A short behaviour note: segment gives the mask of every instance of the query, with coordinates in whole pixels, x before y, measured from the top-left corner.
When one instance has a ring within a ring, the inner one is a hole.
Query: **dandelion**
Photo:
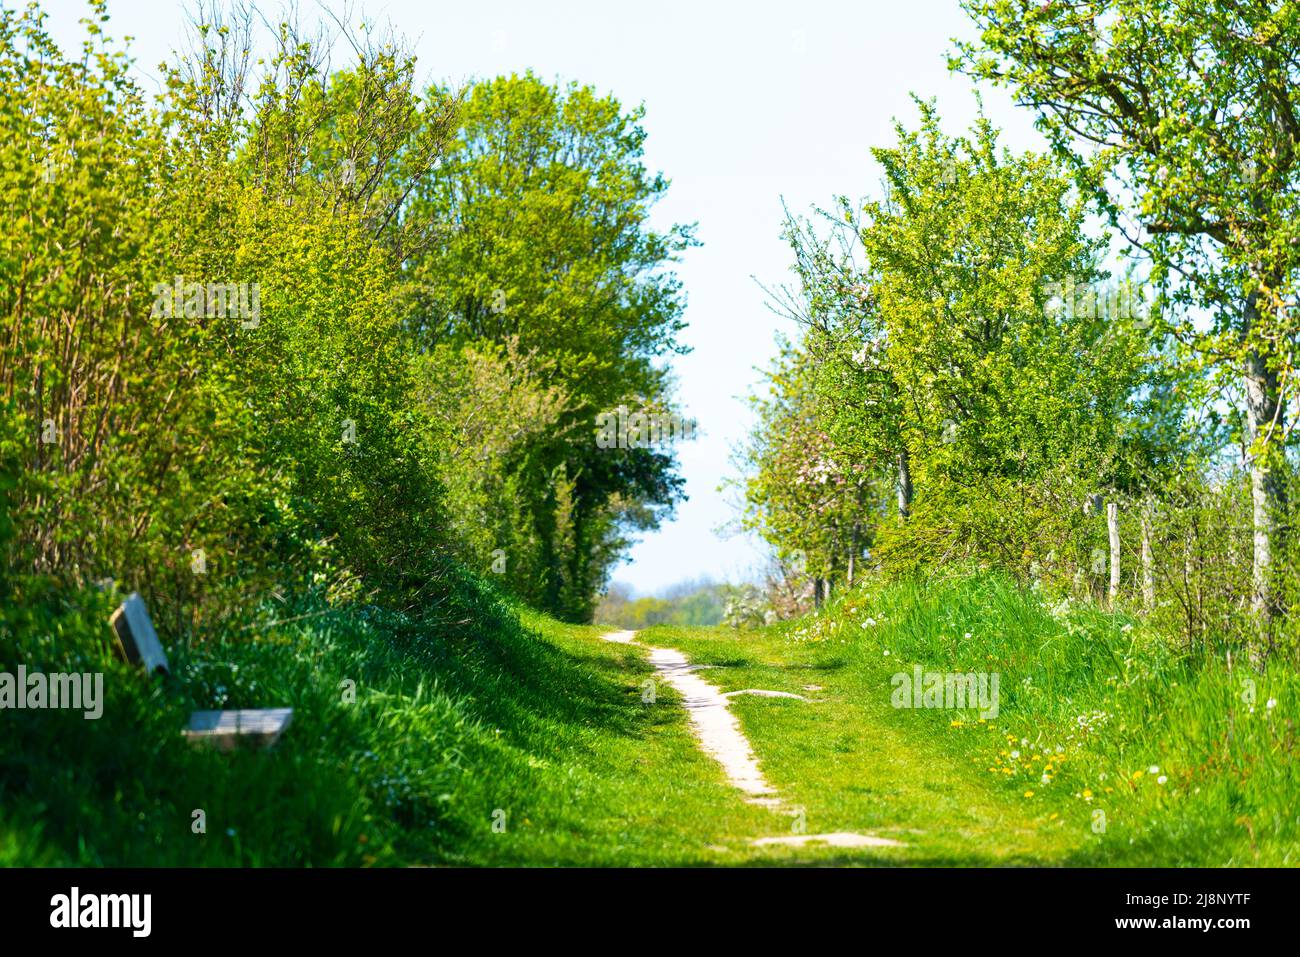
[[[1042,785],[1046,785],[1050,784],[1051,780],[1050,776],[1045,773],[1041,775],[1040,781]]]
[[[1024,792],[1024,798],[1031,798],[1034,796],[1034,792],[1031,790]]]
[[[1276,707],[1278,701],[1274,698],[1269,698],[1266,703],[1266,708],[1270,710]]]
[[[1157,779],[1157,783],[1160,785],[1164,785],[1167,781],[1167,775],[1160,775]]]
[[[1013,750],[1010,754],[1011,759],[1018,759],[1020,756],[1020,752],[1017,750]]]
[[[1148,768],[1148,773],[1154,775],[1159,774],[1160,770],[1157,765],[1153,765]]]

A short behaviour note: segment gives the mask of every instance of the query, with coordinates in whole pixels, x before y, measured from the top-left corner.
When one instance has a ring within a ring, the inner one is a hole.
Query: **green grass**
[[[725,690],[757,687],[807,694],[813,703],[742,696],[732,700],[770,780],[806,809],[809,831],[870,830],[888,836],[907,834],[907,863],[1175,866],[1296,865],[1300,862],[1300,777],[1296,762],[1297,675],[1276,663],[1262,675],[1213,663],[1197,666],[1131,619],[1085,607],[1054,607],[996,577],[976,576],[897,583],[860,589],[822,615],[760,632],[650,630],[644,641],[681,648],[696,662],[717,665],[707,674]],[[944,710],[892,708],[890,676],[918,664],[933,672],[999,672],[1001,708],[994,721]]]
[[[108,656],[106,621],[113,599],[85,592],[35,623],[10,610],[0,629],[0,671],[40,662],[49,670],[107,670],[105,717],[86,722],[79,713],[6,711],[0,749],[0,861],[6,864],[169,865],[701,864],[720,859],[715,846],[729,835],[758,832],[767,812],[736,800],[717,767],[696,749],[680,707],[669,693],[645,705],[640,686],[651,670],[636,650],[601,641],[597,629],[562,625],[506,603],[467,578],[454,590],[459,602],[438,610],[443,624],[370,609],[329,612],[306,605],[279,613],[314,617],[263,631],[258,638],[213,636],[190,650],[171,648],[174,685],[149,681]],[[273,752],[223,754],[189,747],[178,734],[189,708],[293,705],[296,720]],[[206,815],[206,833],[193,833],[193,811]]]
[[[766,774],[803,821],[745,803],[693,741],[680,700],[660,682],[653,704],[642,701],[642,685],[653,673],[641,649],[602,641],[600,629],[565,625],[519,608],[466,576],[448,583],[446,601],[421,619],[368,607],[330,610],[311,599],[280,609],[256,635],[213,635],[189,649],[171,646],[175,681],[149,681],[111,658],[104,621],[116,598],[94,592],[6,604],[0,622],[0,670],[41,663],[49,670],[106,670],[107,704],[101,721],[62,712],[0,712],[0,865],[368,865],[1069,864],[1297,864],[1296,675],[1279,667],[1255,677],[1255,712],[1241,699],[1243,675],[1212,666],[1196,668],[1139,625],[1086,608],[1053,610],[995,577],[955,578],[861,588],[820,616],[755,632],[661,628],[641,633],[643,643],[683,648],[722,689],[763,688],[804,694],[811,702],[741,696],[731,700]],[[1002,710],[995,721],[961,720],[951,712],[891,708],[889,676],[918,663],[935,670],[1000,672]],[[296,721],[273,752],[222,754],[187,746],[178,731],[191,708],[293,705]],[[754,848],[752,838],[793,833],[800,822],[809,833],[859,830],[902,840],[901,849]],[[1052,783],[1041,785],[1044,748],[1052,748]],[[197,808],[207,816],[205,834],[191,827]],[[1105,833],[1093,831],[1097,810],[1106,813]]]

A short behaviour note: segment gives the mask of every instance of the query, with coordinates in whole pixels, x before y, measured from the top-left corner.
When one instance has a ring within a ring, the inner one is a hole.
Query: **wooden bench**
[[[243,744],[259,747],[273,747],[292,720],[293,708],[210,710],[192,712],[182,733],[193,744],[214,746],[223,751],[230,751]],[[131,593],[109,619],[117,638],[117,651],[127,662],[141,666],[147,674],[170,675],[169,663],[139,593]]]

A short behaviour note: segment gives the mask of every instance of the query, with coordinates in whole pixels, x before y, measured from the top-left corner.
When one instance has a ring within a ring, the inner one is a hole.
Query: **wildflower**
[[[1153,765],[1148,768],[1148,773],[1155,775],[1155,774],[1159,774],[1160,770],[1157,765]]]
[[[1266,708],[1270,710],[1276,707],[1277,701],[1275,698],[1269,698],[1266,703]]]
[[[1020,756],[1020,752],[1017,750],[1013,750],[1010,754],[1011,759],[1018,759]]]
[[[891,655],[890,650],[886,649],[883,651],[883,655],[887,657]]]
[[[1167,781],[1167,775],[1160,775],[1157,779],[1157,783],[1160,785],[1164,785]]]
[[[1050,784],[1051,780],[1050,776],[1045,773],[1041,776],[1040,781],[1042,785],[1046,785]]]
[[[1034,796],[1034,792],[1031,790],[1024,792],[1024,798],[1031,798]]]

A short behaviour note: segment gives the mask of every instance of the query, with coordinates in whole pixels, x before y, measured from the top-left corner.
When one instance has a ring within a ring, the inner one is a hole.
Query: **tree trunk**
[[[852,588],[854,582],[856,557],[858,549],[858,528],[856,524],[852,526],[850,533],[850,547],[847,559],[846,580],[847,587]]]
[[[1252,608],[1261,628],[1259,647],[1253,650],[1252,657],[1257,663],[1267,655],[1272,643],[1272,623],[1280,609],[1272,583],[1274,554],[1282,546],[1282,521],[1286,504],[1280,445],[1284,426],[1277,373],[1268,367],[1267,357],[1257,349],[1250,348],[1246,357],[1243,376],[1248,430],[1253,521]],[[1248,336],[1259,317],[1259,292],[1253,292],[1247,296],[1243,317],[1243,337]]]
[[[905,448],[897,455],[898,479],[897,497],[899,518],[906,520],[909,516],[913,497],[913,491],[908,453]]]
[[[1109,584],[1108,595],[1109,603],[1113,607],[1118,598],[1120,586],[1121,566],[1121,548],[1118,515],[1118,503],[1109,501],[1106,506],[1106,512],[1109,542]]]
[[[823,603],[824,597],[823,589],[824,581],[819,575],[813,579],[814,588],[813,593],[814,609],[820,609]]]
[[[1141,515],[1141,556],[1143,609],[1145,613],[1151,613],[1155,606],[1155,589],[1153,552],[1152,547],[1153,505],[1149,497],[1143,504]]]

